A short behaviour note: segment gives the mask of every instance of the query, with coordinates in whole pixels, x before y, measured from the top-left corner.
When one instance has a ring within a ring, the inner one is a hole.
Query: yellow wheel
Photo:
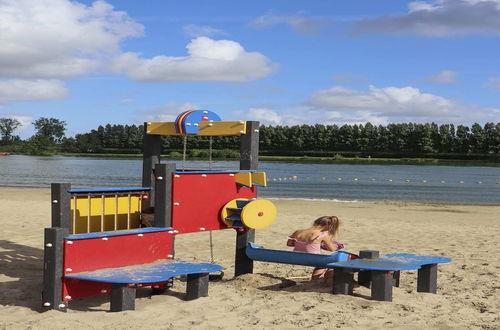
[[[246,204],[250,201],[247,199],[235,199],[230,201],[222,208],[221,213],[221,219],[228,227],[232,227],[235,222],[240,222],[240,219],[241,207],[238,207],[238,203],[242,204]]]
[[[261,200],[254,200],[250,202],[244,206],[241,212],[241,220],[244,225],[249,228],[254,229],[261,229],[266,227],[273,223],[276,217],[277,211],[275,205],[271,202],[262,198]]]

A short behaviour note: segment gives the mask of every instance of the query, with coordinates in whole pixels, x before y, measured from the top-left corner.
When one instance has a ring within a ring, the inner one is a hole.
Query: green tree
[[[21,124],[17,119],[9,118],[0,118],[0,130],[1,140],[3,144],[8,144],[14,141],[16,137],[13,134],[16,129],[21,126]]]
[[[64,137],[66,128],[66,122],[55,118],[48,118],[42,117],[33,122],[33,124],[37,132],[36,135],[46,136],[51,143],[60,143]]]

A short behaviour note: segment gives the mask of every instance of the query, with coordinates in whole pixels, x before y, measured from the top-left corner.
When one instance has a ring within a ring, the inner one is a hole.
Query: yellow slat
[[[219,122],[200,122],[197,135],[202,136],[238,136],[244,134],[246,131],[246,121],[221,121]],[[154,135],[163,135],[178,136],[183,135],[176,132],[174,122],[151,122],[147,124],[147,133]]]
[[[263,186],[267,186],[266,173],[264,172],[255,172],[250,174],[252,174],[252,180],[251,178],[252,183],[257,184]]]
[[[252,187],[252,173],[248,172],[241,172],[235,174],[235,182],[241,185],[248,187]]]

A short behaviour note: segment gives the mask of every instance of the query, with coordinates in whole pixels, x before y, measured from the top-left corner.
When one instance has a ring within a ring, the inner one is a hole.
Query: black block
[[[196,299],[200,297],[204,297],[208,296],[209,274],[187,274],[187,281],[186,300],[191,300]]]
[[[116,312],[128,310],[135,310],[136,288],[130,288],[125,285],[127,284],[117,284],[112,284],[111,297],[111,301],[110,312]]]
[[[353,286],[354,282],[353,275],[353,271],[349,269],[337,268],[334,271],[333,280],[333,284],[332,293],[336,294],[353,295]]]
[[[379,271],[371,270],[371,299],[381,301],[392,301],[392,297],[393,277],[392,273],[385,271]]]
[[[421,269],[418,270],[417,285],[417,292],[421,292],[436,293],[437,289],[437,264],[433,264],[429,265],[423,265]]]

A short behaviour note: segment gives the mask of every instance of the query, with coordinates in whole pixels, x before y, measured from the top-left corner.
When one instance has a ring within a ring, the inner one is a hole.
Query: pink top
[[[294,245],[294,249],[293,251],[310,253],[315,254],[320,254],[321,252],[321,243],[319,242],[315,242],[317,239],[322,238],[327,235],[328,235],[328,231],[325,231],[309,242],[305,242],[299,241],[293,237],[289,237],[289,239],[291,239],[295,241]]]

